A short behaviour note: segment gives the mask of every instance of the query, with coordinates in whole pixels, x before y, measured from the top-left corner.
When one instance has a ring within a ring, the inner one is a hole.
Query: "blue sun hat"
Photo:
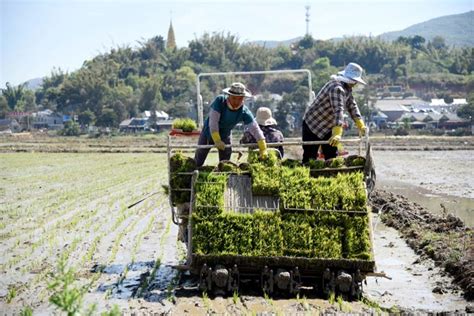
[[[345,68],[343,71],[338,72],[338,78],[345,82],[350,83],[354,83],[358,82],[362,84],[366,85],[366,83],[362,78],[362,74],[363,70],[361,66],[355,63],[349,63]],[[342,80],[346,78],[350,80]],[[341,75],[344,78],[340,78]]]

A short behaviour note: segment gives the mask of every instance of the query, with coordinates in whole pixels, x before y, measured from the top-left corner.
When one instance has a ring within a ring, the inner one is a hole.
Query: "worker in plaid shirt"
[[[303,141],[329,141],[329,144],[321,145],[325,159],[335,158],[337,154],[337,147],[341,139],[343,130],[343,110],[346,108],[359,130],[361,136],[365,135],[366,127],[362,119],[360,112],[352,94],[352,89],[357,83],[366,84],[361,77],[363,71],[362,67],[355,63],[349,63],[344,70],[335,75],[331,76],[331,80],[324,85],[312,103],[307,109],[303,118],[302,137]],[[319,145],[303,145],[303,163],[307,163],[311,159],[316,159]]]

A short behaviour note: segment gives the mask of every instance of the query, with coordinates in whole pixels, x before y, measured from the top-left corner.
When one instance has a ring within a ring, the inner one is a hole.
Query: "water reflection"
[[[430,191],[420,187],[402,182],[396,181],[378,180],[376,188],[388,191],[396,194],[403,195],[411,201],[419,204],[434,214],[441,215],[446,212],[453,214],[461,219],[468,227],[474,227],[474,199],[453,196],[440,194],[436,194]]]

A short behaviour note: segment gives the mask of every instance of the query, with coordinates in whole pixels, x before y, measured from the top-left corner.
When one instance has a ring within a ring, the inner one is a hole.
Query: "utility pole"
[[[306,12],[306,20],[305,18],[306,22],[306,36],[310,35],[309,34],[309,29],[310,15],[309,11],[311,7],[309,6],[311,5],[307,5],[305,6]]]

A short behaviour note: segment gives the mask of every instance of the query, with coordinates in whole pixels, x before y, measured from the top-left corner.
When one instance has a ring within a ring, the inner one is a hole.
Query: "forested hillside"
[[[99,126],[117,126],[121,120],[132,117],[145,110],[164,110],[174,117],[186,116],[196,98],[195,83],[197,74],[204,72],[214,72],[289,69],[305,68],[312,71],[313,90],[317,91],[329,77],[350,62],[357,62],[365,68],[369,84],[360,97],[368,98],[375,88],[387,84],[397,84],[416,89],[423,97],[465,97],[469,91],[473,91],[474,48],[450,48],[440,36],[428,41],[419,36],[400,38],[390,44],[374,38],[355,37],[336,42],[315,40],[308,35],[289,47],[266,48],[255,44],[240,43],[236,35],[216,33],[207,34],[190,42],[186,48],[167,47],[166,42],[161,35],[142,42],[137,48],[118,47],[85,62],[79,70],[68,74],[56,68],[43,82],[41,88],[33,92],[21,87],[6,86],[0,98],[0,107],[3,117],[7,111],[28,111],[47,108],[67,114],[78,115],[80,122],[93,123]],[[290,111],[301,111],[305,105],[302,99],[307,92],[303,88],[292,91],[285,79],[269,80],[263,79],[247,83],[255,93],[259,93],[263,84],[268,92],[283,94],[281,112],[275,115],[284,115]],[[212,99],[215,92],[222,88],[222,83],[210,80],[203,85],[202,93],[205,99]]]
[[[401,31],[390,32],[379,35],[381,39],[392,41],[401,36],[421,36],[428,40],[432,40],[437,36],[442,36],[445,40],[447,45],[461,47],[474,47],[474,11],[470,11],[465,13],[440,17],[424,22],[413,25]]]

